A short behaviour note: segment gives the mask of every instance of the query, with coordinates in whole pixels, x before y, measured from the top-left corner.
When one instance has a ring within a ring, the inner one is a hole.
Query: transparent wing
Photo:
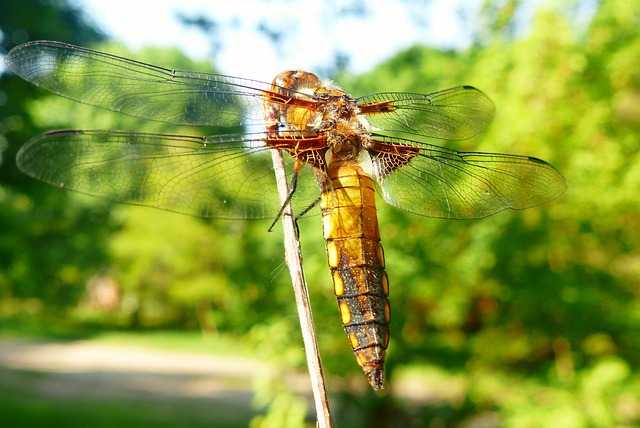
[[[280,206],[269,150],[264,141],[266,134],[224,135],[207,137],[112,131],[88,131],[73,130],[49,132],[31,140],[20,149],[17,158],[18,167],[28,175],[54,185],[118,202],[150,206],[195,216],[223,218],[275,218]],[[308,168],[301,171],[297,190],[292,201],[296,210],[302,210],[314,202],[319,194],[319,188]],[[289,158],[287,170],[291,172],[292,162]]]
[[[559,197],[566,189],[565,179],[553,166],[539,159],[525,156],[472,152],[459,152],[432,145],[422,144],[410,160],[404,159],[400,167],[393,168],[393,153],[372,152],[375,170],[378,171],[378,190],[385,201],[397,207],[423,216],[456,219],[468,219],[485,217],[506,209],[523,209],[536,206]],[[416,143],[409,140],[386,138],[379,141],[387,145],[409,146]]]
[[[461,86],[427,94],[392,92],[377,93],[358,98],[358,105],[369,123],[374,127],[374,131],[395,131],[449,140],[465,140],[484,130],[494,117],[495,107],[492,101],[481,91],[471,86]]]
[[[50,41],[37,41],[18,46],[7,54],[5,61],[9,69],[26,80],[56,94],[81,102],[138,117],[177,124],[223,126],[256,125],[262,124],[261,106],[271,85],[267,83],[223,75],[173,70],[147,64],[81,47]]]

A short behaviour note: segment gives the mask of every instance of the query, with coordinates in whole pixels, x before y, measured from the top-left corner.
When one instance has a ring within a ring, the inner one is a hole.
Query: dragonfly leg
[[[318,198],[308,206],[304,209],[298,214],[296,215],[295,219],[296,221],[302,217],[316,206],[318,205],[321,199],[321,196],[318,196]]]
[[[296,159],[291,177],[291,181],[290,183],[288,192],[285,200],[282,204],[278,212],[268,230],[270,233],[274,227],[276,223],[281,217],[285,208],[290,202],[295,192],[297,185],[298,175],[302,164],[300,160]]]

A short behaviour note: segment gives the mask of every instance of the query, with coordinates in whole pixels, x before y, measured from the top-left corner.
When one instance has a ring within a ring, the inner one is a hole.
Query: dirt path
[[[26,372],[47,374],[36,377],[31,386],[37,393],[55,398],[89,397],[104,398],[116,397],[175,398],[192,398],[215,399],[249,407],[252,399],[252,385],[255,377],[268,368],[260,362],[244,358],[196,354],[185,352],[154,350],[140,347],[86,342],[46,342],[0,341],[0,381],[4,384],[24,381],[22,374]]]

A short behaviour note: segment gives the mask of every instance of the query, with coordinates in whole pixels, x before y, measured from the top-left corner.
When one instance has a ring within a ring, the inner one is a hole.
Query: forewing
[[[385,201],[397,207],[423,216],[456,219],[469,219],[485,217],[506,209],[523,209],[536,206],[559,197],[566,190],[566,183],[562,175],[551,165],[539,159],[525,156],[472,152],[458,152],[433,145],[422,145],[417,154],[399,167],[392,169],[395,154],[371,153],[379,184],[378,189]],[[413,143],[408,140],[388,138],[381,141],[388,145],[408,146]]]
[[[362,113],[373,128],[372,131],[387,131],[400,132],[450,140],[465,140],[484,130],[494,117],[495,107],[492,101],[481,91],[471,86],[461,86],[427,94],[393,92],[377,93],[362,97],[357,100]]]
[[[225,135],[206,137],[195,137],[179,135],[108,131],[84,131],[73,130],[49,132],[33,139],[23,146],[16,157],[20,169],[32,177],[60,187],[100,197],[117,202],[149,206],[200,217],[233,218],[275,218],[280,207],[269,150],[264,142],[265,134]],[[301,210],[313,202],[319,194],[318,186],[309,170],[302,170],[294,200],[295,209]],[[292,171],[290,158],[287,171]]]
[[[215,74],[172,70],[84,48],[58,42],[38,41],[18,46],[7,54],[5,61],[9,69],[26,80],[56,94],[81,102],[138,117],[177,124],[221,126],[257,125],[263,123],[261,109],[265,96],[264,90],[270,90],[270,84],[252,80]]]

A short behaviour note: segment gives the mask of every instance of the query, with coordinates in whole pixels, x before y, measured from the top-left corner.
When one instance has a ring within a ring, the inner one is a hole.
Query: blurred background
[[[463,84],[480,87],[497,104],[497,116],[486,132],[471,140],[447,145],[455,149],[531,155],[549,161],[567,177],[568,191],[557,201],[521,212],[508,211],[476,221],[446,221],[419,217],[379,203],[379,216],[391,287],[392,335],[388,358],[387,391],[379,396],[371,392],[351,352],[339,321],[318,216],[300,222],[303,256],[336,427],[631,427],[640,425],[640,11],[640,0],[374,1],[346,0],[292,2],[284,0],[217,2],[192,1],[112,2],[57,0],[0,1],[0,54],[25,41],[43,39],[64,41],[171,68],[224,73],[270,81],[280,70],[302,68],[330,77],[355,96],[382,91],[429,92]],[[18,148],[37,133],[56,128],[121,129],[198,134],[201,130],[142,121],[74,103],[39,90],[0,66],[0,416],[3,426],[157,426],[284,427],[314,426],[296,310],[283,256],[281,228],[268,234],[269,221],[204,220],[147,208],[118,205],[53,188],[21,174],[14,164]]]

